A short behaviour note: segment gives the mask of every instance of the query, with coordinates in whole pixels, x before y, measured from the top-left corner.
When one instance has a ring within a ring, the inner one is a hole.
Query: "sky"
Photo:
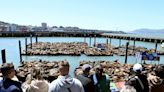
[[[50,27],[53,26],[62,26],[66,27],[68,26],[77,27],[85,29],[111,30],[116,31],[123,31],[127,32],[142,28],[157,29],[164,29],[164,0],[0,0],[0,21],[1,21],[23,25],[27,25],[40,26],[42,22],[46,22]]]

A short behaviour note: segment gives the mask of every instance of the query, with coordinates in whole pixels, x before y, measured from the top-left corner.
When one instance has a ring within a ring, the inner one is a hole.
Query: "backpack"
[[[19,88],[14,85],[9,86],[6,90],[3,85],[4,80],[0,80],[0,92],[12,92],[14,90],[21,90]]]
[[[133,77],[129,79],[125,85],[129,85],[134,87],[135,88],[137,92],[148,92],[149,91],[149,87],[148,82],[146,79],[146,76],[144,79],[144,76],[143,76],[139,78],[139,76],[133,76]]]
[[[80,80],[83,85],[84,86],[85,86],[92,81],[90,80],[92,79],[82,76],[84,75],[79,75],[77,76],[78,80]]]

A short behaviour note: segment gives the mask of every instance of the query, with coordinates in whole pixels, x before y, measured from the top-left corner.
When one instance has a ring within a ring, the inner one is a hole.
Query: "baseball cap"
[[[82,67],[82,70],[85,71],[87,69],[91,69],[92,67],[92,66],[88,64],[84,64]]]
[[[134,72],[138,73],[142,71],[143,69],[142,65],[138,63],[136,63],[135,65],[134,63],[133,70]]]

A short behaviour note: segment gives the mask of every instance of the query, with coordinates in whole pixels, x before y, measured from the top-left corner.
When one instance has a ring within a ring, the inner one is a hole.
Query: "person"
[[[144,72],[143,69],[142,65],[138,63],[136,63],[136,65],[135,63],[133,67],[134,75],[134,76],[129,79],[125,84],[125,85],[129,85],[134,87],[136,90],[136,92],[149,92],[149,87],[147,77],[145,73],[142,72]]]
[[[84,90],[83,86],[79,80],[70,76],[69,73],[69,69],[70,67],[68,62],[66,61],[63,61],[59,62],[59,72],[60,74],[56,80],[52,81],[52,82],[49,87],[49,91],[47,92],[84,92]]]
[[[31,74],[28,75],[27,80],[24,85],[25,87],[26,85],[25,92],[48,92],[49,86],[49,85],[48,81],[45,80],[42,75],[44,74],[41,72],[43,70],[39,68],[34,68],[31,76]]]
[[[151,91],[152,92],[163,92],[164,90],[164,80],[163,82],[164,78],[164,65],[162,64],[160,64],[156,66],[154,72],[152,74],[148,74],[148,78],[149,84]]]
[[[94,84],[94,92],[111,92],[110,87],[110,80],[108,75],[104,73],[103,72],[103,66],[100,64],[96,66],[95,69],[95,73],[90,76],[90,77]]]
[[[13,64],[11,63],[5,63],[1,66],[1,70],[0,68],[2,75],[3,79],[0,80],[0,92],[23,92],[21,88],[21,83],[19,81],[15,81],[11,79],[14,78],[15,74],[15,70]]]
[[[136,90],[133,86],[127,85],[122,89],[121,90],[120,92],[136,92]]]
[[[92,66],[88,64],[84,64],[82,67],[83,73],[79,75],[77,75],[77,80],[78,78],[81,82],[84,88],[85,92],[94,92],[94,86],[92,81],[89,77],[91,67]]]

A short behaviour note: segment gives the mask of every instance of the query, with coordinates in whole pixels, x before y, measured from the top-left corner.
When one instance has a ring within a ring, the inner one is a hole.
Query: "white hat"
[[[141,64],[137,63],[135,65],[134,63],[133,70],[135,72],[141,72],[143,68]]]
[[[88,64],[84,64],[82,67],[82,69],[83,71],[89,68],[90,68],[91,70],[92,66]]]

